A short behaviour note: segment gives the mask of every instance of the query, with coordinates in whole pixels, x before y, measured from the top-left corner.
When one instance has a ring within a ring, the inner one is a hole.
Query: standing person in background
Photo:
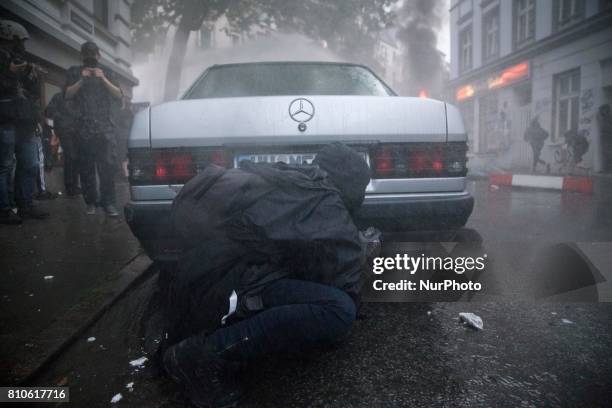
[[[126,179],[127,175],[127,142],[134,116],[132,105],[129,97],[125,96],[122,100],[121,109],[116,112],[117,138],[117,155],[119,162],[119,169],[122,179]]]
[[[511,122],[509,118],[507,106],[507,102],[504,101],[502,110],[500,110],[499,115],[499,123],[498,123],[500,134],[501,140],[500,144],[502,149],[508,149],[511,144]]]
[[[609,104],[604,104],[599,107],[597,118],[602,146],[603,160],[603,171],[608,172],[612,171],[612,116],[610,106]]]
[[[81,191],[79,187],[79,162],[78,153],[76,149],[78,136],[76,131],[77,127],[78,117],[76,111],[71,102],[65,100],[62,92],[58,92],[53,96],[45,110],[45,114],[46,118],[53,120],[53,130],[56,136],[59,137],[63,152],[64,168],[64,182],[66,194],[70,197],[77,196]]]
[[[578,164],[581,162],[584,155],[588,150],[589,146],[589,142],[582,132],[578,132],[578,131],[574,129],[569,129],[564,135],[565,140],[568,147],[571,151],[572,157],[570,164],[570,173],[572,173]]]
[[[112,120],[113,105],[120,103],[123,95],[121,89],[116,83],[112,72],[102,68],[98,64],[100,54],[97,44],[88,41],[81,46],[81,54],[83,65],[70,67],[67,76],[67,83],[64,95],[67,100],[72,100],[78,108],[78,149],[80,157],[80,174],[87,214],[95,214],[97,201],[96,174],[97,167],[100,183],[100,193],[99,202],[108,216],[115,217],[119,215],[115,207],[115,193],[116,143],[115,126]]]
[[[49,214],[34,207],[32,202],[33,188],[38,166],[36,137],[35,131],[40,118],[38,103],[40,95],[39,68],[34,64],[26,60],[25,41],[30,37],[27,31],[21,24],[8,20],[0,20],[0,224],[19,224],[24,219],[45,219]],[[12,210],[9,197],[9,187],[14,159],[16,159],[15,180],[14,178],[15,198],[18,209],[17,215]]]
[[[47,161],[51,162],[49,157],[51,153],[50,149],[46,149],[44,146],[46,142],[45,140],[50,140],[52,136],[51,128],[47,123],[43,123],[42,127],[39,125],[36,130],[37,158],[39,164],[36,179],[36,185],[38,192],[32,197],[36,200],[52,200],[58,197],[56,194],[48,190],[45,179],[45,171],[50,171],[53,165],[47,165]]]
[[[550,172],[550,164],[548,164],[540,158],[541,152],[544,145],[544,142],[549,136],[548,132],[542,128],[539,122],[539,118],[536,116],[525,131],[524,140],[530,144],[533,152],[533,160],[532,171],[536,171],[537,164],[542,164],[547,166],[547,172]]]

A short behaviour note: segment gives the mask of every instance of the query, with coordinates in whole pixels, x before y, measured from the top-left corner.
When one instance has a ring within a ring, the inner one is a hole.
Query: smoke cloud
[[[416,95],[422,90],[426,90],[428,94],[437,97],[442,96],[444,82],[448,71],[443,56],[437,48],[438,40],[438,33],[442,27],[445,4],[444,0],[405,0],[397,12],[398,17],[397,21],[399,28],[397,32],[397,38],[405,48],[405,55],[403,72],[404,92],[409,95]]]
[[[194,41],[190,41],[184,63],[179,87],[180,93],[184,92],[207,67],[217,64],[249,62],[282,61],[345,61],[347,60],[334,53],[322,43],[311,39],[299,34],[285,34],[276,32],[265,36],[256,37],[235,45],[223,46],[219,48],[203,49],[195,45]],[[158,103],[162,101],[166,70],[172,42],[171,31],[165,44],[155,53],[142,60],[136,62],[133,66],[133,72],[140,81],[140,85],[134,89],[133,101],[148,101],[152,103]]]

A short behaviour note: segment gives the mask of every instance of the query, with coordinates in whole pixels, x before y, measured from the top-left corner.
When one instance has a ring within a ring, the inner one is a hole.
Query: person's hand
[[[98,68],[93,68],[92,70],[95,77],[103,79],[105,78],[104,72],[102,69]]]
[[[11,72],[16,73],[20,73],[24,72],[29,63],[25,62],[24,62],[20,64],[16,64],[12,62],[10,62],[10,64],[9,68]]]
[[[91,69],[89,68],[85,68],[81,71],[81,75],[84,77],[91,77]]]

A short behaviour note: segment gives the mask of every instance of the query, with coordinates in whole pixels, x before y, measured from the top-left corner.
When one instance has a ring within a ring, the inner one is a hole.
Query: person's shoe
[[[104,207],[105,213],[106,211],[107,216],[112,217],[118,217],[119,215],[118,211],[116,209],[113,205],[108,205]]]
[[[242,395],[242,390],[230,380],[229,371],[230,363],[219,356],[219,354],[208,350],[199,342],[189,338],[171,347],[164,353],[162,361],[164,369],[173,380],[185,387],[192,404],[198,407],[236,407]]]
[[[15,213],[12,209],[8,209],[4,210],[0,210],[0,224],[10,225],[14,225],[21,224],[22,222],[22,218]]]
[[[95,205],[91,204],[88,204],[86,208],[86,214],[89,215],[94,215],[96,213],[96,209]]]
[[[56,194],[49,191],[43,191],[38,193],[32,197],[36,200],[53,200],[57,198],[57,196]]]
[[[24,208],[19,208],[18,211],[17,215],[23,219],[37,219],[41,220],[46,218],[50,215],[47,211],[40,210],[33,206],[28,207]]]

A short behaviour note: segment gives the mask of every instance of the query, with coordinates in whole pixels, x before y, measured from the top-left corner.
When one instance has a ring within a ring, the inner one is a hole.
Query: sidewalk
[[[5,385],[17,383],[48,357],[49,352],[63,342],[67,336],[90,318],[95,311],[116,293],[117,286],[122,280],[122,268],[137,259],[142,252],[138,243],[131,233],[121,214],[119,218],[107,218],[101,209],[94,215],[86,215],[82,197],[70,198],[63,195],[52,201],[36,201],[38,205],[52,214],[49,219],[41,221],[29,220],[18,226],[0,225],[0,370],[0,383]],[[46,175],[49,190],[54,192],[63,191],[61,168],[56,168]],[[117,208],[121,210],[128,198],[128,186],[126,181],[117,183]]]

